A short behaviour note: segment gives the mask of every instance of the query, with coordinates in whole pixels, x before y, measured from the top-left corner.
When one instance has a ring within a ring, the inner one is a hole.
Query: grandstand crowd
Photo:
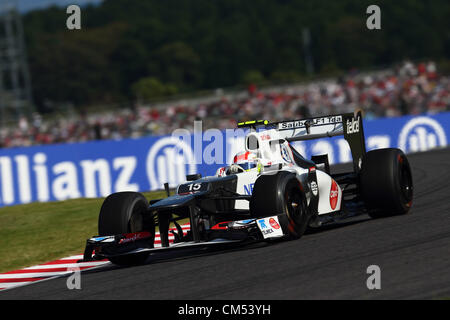
[[[305,117],[352,112],[359,107],[365,111],[365,118],[392,117],[410,114],[432,114],[450,110],[450,76],[439,74],[434,62],[413,63],[405,62],[398,66],[387,70],[370,73],[351,72],[344,77],[315,81],[310,83],[261,89],[251,85],[245,93],[219,94],[205,102],[194,101],[183,101],[162,105],[138,105],[132,110],[128,109],[119,111],[100,112],[48,120],[36,112],[31,119],[21,118],[15,126],[0,128],[0,147],[11,147],[88,141],[92,140],[134,138],[151,135],[160,135],[169,134],[178,127],[193,130],[194,120],[202,120],[202,129],[215,128],[222,129],[235,127],[238,121],[253,119],[267,119],[271,121],[286,119],[300,119]]]

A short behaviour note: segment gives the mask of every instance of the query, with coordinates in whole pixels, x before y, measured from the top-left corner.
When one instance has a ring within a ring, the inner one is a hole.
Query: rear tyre
[[[104,201],[100,211],[98,223],[98,231],[100,236],[114,235],[144,231],[149,231],[153,236],[155,233],[155,228],[153,223],[146,223],[144,218],[149,206],[147,200],[142,194],[135,192],[120,192],[109,195]],[[108,258],[113,263],[119,265],[134,265],[144,263],[148,257],[148,253],[140,253]]]
[[[310,216],[307,209],[306,200],[301,184],[293,173],[282,171],[272,175],[262,175],[256,181],[253,190],[252,197],[250,201],[250,212],[253,218],[258,218],[278,215],[281,226],[284,232],[288,234],[289,238],[294,239],[300,238],[304,233],[309,221]]]
[[[400,149],[390,148],[369,151],[364,157],[360,173],[360,178],[361,194],[371,217],[376,218],[400,215],[408,213],[411,207],[413,198],[413,183],[411,170],[408,160],[405,155]]]

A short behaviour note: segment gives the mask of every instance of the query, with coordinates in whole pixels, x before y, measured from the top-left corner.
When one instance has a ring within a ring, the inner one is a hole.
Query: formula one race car
[[[272,123],[266,121],[251,121],[239,123],[238,127],[248,130],[245,139],[245,151],[237,154],[230,166],[220,168],[215,176],[202,178],[200,174],[187,176],[187,182],[178,186],[176,194],[163,199],[148,202],[142,194],[134,192],[121,192],[112,194],[105,199],[99,214],[98,226],[99,236],[88,239],[83,261],[87,261],[106,258],[115,264],[128,265],[143,263],[151,253],[188,247],[203,246],[214,246],[222,244],[241,244],[257,241],[270,241],[274,239],[299,239],[308,227],[316,227],[365,213],[374,218],[404,214],[411,208],[413,193],[412,175],[407,158],[401,150],[390,148],[366,152],[361,112]],[[331,175],[327,155],[313,156],[311,160],[306,159],[292,147],[292,142],[337,136],[342,134],[350,147],[353,160],[353,171]],[[177,221],[189,218],[190,230],[185,234]],[[160,247],[155,247],[155,227],[159,228],[161,243]],[[175,226],[171,232],[174,239],[173,243],[169,243],[169,232],[171,223]]]

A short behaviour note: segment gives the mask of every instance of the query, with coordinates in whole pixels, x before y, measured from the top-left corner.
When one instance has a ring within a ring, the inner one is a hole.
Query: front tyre
[[[279,215],[280,223],[284,232],[288,234],[289,238],[293,239],[297,239],[301,237],[305,231],[310,217],[307,208],[306,199],[301,185],[295,174],[285,171],[281,171],[276,174],[270,175],[262,175],[256,181],[253,190],[252,197],[250,201],[250,213],[252,217],[257,218]]]
[[[104,201],[100,211],[98,223],[98,231],[100,236],[116,235],[121,234],[148,231],[154,236],[155,230],[154,223],[149,223],[144,219],[148,209],[148,202],[142,194],[135,192],[118,192],[108,196]],[[148,257],[148,253],[139,253],[108,258],[113,263],[119,265],[134,265],[144,263]]]
[[[413,197],[413,183],[411,170],[408,160],[405,155],[400,149],[392,148],[380,149],[370,151],[364,156],[360,173],[360,178],[361,194],[371,217],[376,218],[400,215],[408,213],[412,205]]]

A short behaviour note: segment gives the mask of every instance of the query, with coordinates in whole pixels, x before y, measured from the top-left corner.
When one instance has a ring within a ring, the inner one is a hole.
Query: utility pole
[[[21,117],[29,117],[33,111],[33,107],[31,89],[31,82],[26,53],[23,28],[21,17],[17,8],[17,0],[2,0],[0,4],[0,118],[0,124],[3,125],[10,121],[16,121]]]

